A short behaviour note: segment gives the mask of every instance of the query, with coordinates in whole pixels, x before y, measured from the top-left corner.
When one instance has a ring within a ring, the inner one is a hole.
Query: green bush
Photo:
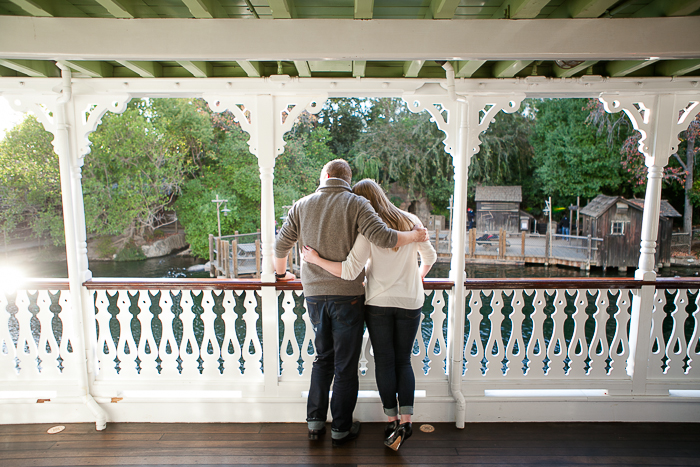
[[[114,261],[138,261],[147,259],[145,255],[140,247],[136,246],[132,240],[129,240],[124,246],[117,254]]]
[[[102,258],[112,258],[117,251],[112,241],[112,237],[108,236],[102,236],[97,240],[96,244],[96,248],[98,255]]]

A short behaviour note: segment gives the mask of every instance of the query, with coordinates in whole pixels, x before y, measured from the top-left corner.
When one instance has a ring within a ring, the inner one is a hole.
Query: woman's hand
[[[308,246],[303,246],[301,253],[304,261],[308,263],[318,265],[320,257],[316,251],[312,248]]]

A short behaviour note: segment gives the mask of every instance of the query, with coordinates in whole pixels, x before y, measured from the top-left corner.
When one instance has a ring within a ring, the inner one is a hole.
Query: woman
[[[374,351],[376,380],[384,411],[389,420],[385,430],[385,445],[396,451],[412,433],[411,416],[413,412],[415,380],[411,363],[411,356],[416,334],[420,323],[421,310],[424,300],[423,280],[438,257],[430,242],[414,243],[399,248],[383,249],[372,244],[361,234],[344,262],[334,262],[320,258],[315,250],[305,245],[302,252],[305,261],[319,266],[338,277],[351,281],[365,269],[365,318]],[[391,203],[379,185],[371,179],[364,179],[353,186],[353,192],[368,199],[377,213],[391,229],[408,232],[421,221],[415,216],[400,210]],[[421,265],[419,270],[416,252],[421,255]]]

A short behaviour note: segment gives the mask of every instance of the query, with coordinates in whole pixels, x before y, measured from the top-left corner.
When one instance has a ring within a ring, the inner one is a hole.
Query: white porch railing
[[[700,371],[695,367],[700,352],[698,314],[700,280],[662,279],[649,283],[624,278],[616,279],[472,279],[465,285],[466,307],[464,330],[462,391],[467,401],[467,421],[516,420],[697,420],[700,410]],[[94,280],[86,282],[95,302],[95,315],[85,347],[95,358],[90,392],[113,421],[169,421],[173,422],[238,421],[303,421],[313,353],[313,334],[298,281],[278,288],[278,356],[277,378],[266,379],[263,355],[261,281],[177,280]],[[72,342],[83,337],[75,335],[67,281],[35,281],[29,289],[0,294],[0,423],[91,421],[91,414],[79,400],[78,355],[74,354]],[[454,329],[448,327],[447,302],[455,292],[450,281],[428,280],[422,322],[413,355],[417,394],[416,420],[454,421],[454,401],[450,394],[446,360]],[[630,355],[629,327],[632,294],[649,285],[656,286],[650,336],[640,336],[636,348],[649,354],[648,365],[631,373],[627,363]],[[380,420],[382,416],[375,383],[370,341],[366,337],[359,369],[362,391],[356,414],[362,420]],[[642,377],[644,392],[634,390]]]

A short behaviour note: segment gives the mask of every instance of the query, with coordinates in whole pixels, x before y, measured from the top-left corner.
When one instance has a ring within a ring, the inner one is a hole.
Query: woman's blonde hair
[[[414,225],[414,221],[402,211],[392,204],[382,189],[374,180],[368,179],[363,179],[354,185],[353,190],[354,193],[368,199],[379,216],[390,228],[400,231],[411,231]]]

